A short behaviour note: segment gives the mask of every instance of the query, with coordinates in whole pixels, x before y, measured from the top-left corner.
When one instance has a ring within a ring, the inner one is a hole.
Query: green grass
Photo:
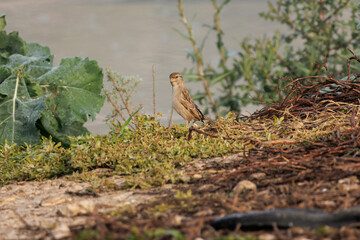
[[[197,159],[202,159],[229,154],[251,148],[260,143],[285,139],[290,139],[297,142],[294,144],[305,144],[309,141],[322,141],[330,136],[337,129],[345,129],[350,127],[349,115],[341,112],[324,112],[304,119],[284,115],[286,119],[257,119],[250,121],[239,121],[232,115],[225,119],[220,119],[213,125],[206,125],[201,128],[202,130],[221,137],[210,137],[193,131],[191,140],[187,140],[188,128],[176,124],[169,128],[160,125],[159,121],[153,116],[135,116],[132,123],[138,127],[133,131],[120,125],[114,125],[112,130],[109,134],[102,136],[89,135],[71,139],[72,143],[69,148],[65,148],[49,139],[43,139],[41,144],[28,146],[28,145],[21,146],[5,144],[0,145],[0,186],[18,181],[50,179],[66,175],[73,180],[90,182],[95,186],[109,189],[116,188],[102,177],[92,173],[91,170],[98,168],[107,168],[114,170],[109,175],[122,175],[126,180],[125,187],[130,188],[144,188],[162,185],[166,183],[175,183],[183,178],[179,169]],[[231,138],[227,140],[222,137]],[[286,142],[287,146],[292,145]]]
[[[135,121],[138,127],[134,132],[128,129],[124,132],[120,125],[115,127],[108,135],[101,136],[89,135],[73,139],[73,142],[69,148],[65,148],[49,139],[43,139],[41,144],[29,146],[21,146],[5,144],[0,145],[0,184],[2,185],[17,181],[32,180],[41,180],[71,174],[81,180],[88,178],[84,174],[96,168],[109,168],[113,170],[112,174],[123,175],[127,179],[126,183],[128,187],[147,187],[155,185],[161,185],[168,182],[177,182],[180,176],[177,169],[197,158],[208,158],[236,151],[242,148],[242,143],[231,140],[224,140],[220,138],[210,138],[202,135],[194,134],[193,140],[187,142],[187,128],[177,125],[169,129],[160,125],[158,120],[150,116],[139,116]]]

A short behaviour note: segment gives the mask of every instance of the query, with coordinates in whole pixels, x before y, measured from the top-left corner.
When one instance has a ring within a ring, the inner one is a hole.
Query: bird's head
[[[181,74],[179,73],[173,72],[175,73],[170,74],[169,79],[170,77],[170,83],[173,85],[171,86],[177,85],[183,83],[183,78]]]

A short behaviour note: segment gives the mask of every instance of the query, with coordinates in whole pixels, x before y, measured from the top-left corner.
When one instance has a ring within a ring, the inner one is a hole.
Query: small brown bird
[[[203,114],[198,107],[194,102],[191,97],[185,85],[183,78],[181,74],[176,72],[171,74],[170,73],[169,79],[170,77],[170,82],[172,86],[172,90],[173,94],[172,101],[173,106],[179,115],[180,115],[185,119],[187,128],[189,126],[189,122],[193,120],[196,121],[200,121],[202,122],[207,119]]]

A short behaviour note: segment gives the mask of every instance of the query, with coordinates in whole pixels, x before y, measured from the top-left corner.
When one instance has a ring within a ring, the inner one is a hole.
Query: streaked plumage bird
[[[172,104],[177,113],[180,115],[185,119],[187,128],[189,126],[189,122],[193,120],[196,121],[200,121],[202,122],[207,119],[203,114],[198,107],[194,102],[191,97],[185,85],[183,78],[181,74],[176,72],[171,74],[170,73],[169,79],[170,77],[170,82],[172,86],[172,90],[173,94],[172,99]]]

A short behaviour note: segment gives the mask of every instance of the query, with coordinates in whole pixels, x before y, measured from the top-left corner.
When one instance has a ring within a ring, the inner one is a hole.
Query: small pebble
[[[255,191],[257,190],[257,186],[252,182],[247,180],[243,180],[237,183],[237,185],[233,188],[233,192],[237,192],[250,191]]]

